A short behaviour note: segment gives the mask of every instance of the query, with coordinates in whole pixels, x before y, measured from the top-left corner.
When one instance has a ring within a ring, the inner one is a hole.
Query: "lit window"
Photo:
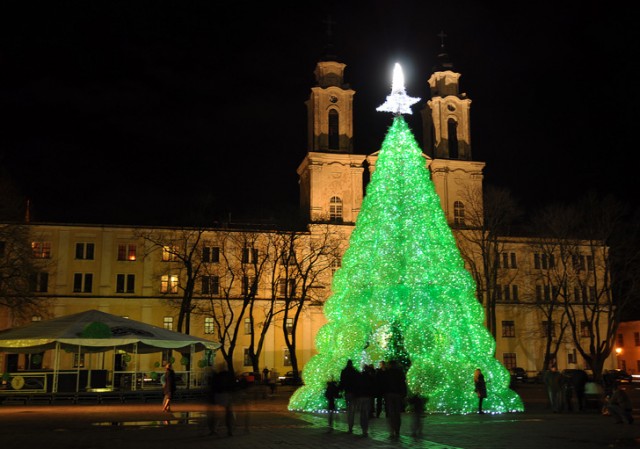
[[[162,261],[174,261],[178,260],[178,248],[175,246],[163,246],[162,251]]]
[[[122,244],[118,244],[118,253],[117,260],[122,261],[135,261],[137,258],[137,248],[136,244],[128,244],[124,243]]]
[[[75,256],[76,259],[87,260],[94,260],[94,253],[95,245],[92,243],[76,243],[76,247]]]
[[[178,275],[161,275],[161,293],[166,293],[173,294],[178,293]]]
[[[207,334],[214,334],[215,332],[215,327],[214,318],[210,317],[205,317],[204,322],[204,333]]]
[[[250,358],[249,348],[244,348],[243,355],[243,365],[246,366],[252,366],[251,357]]]
[[[37,322],[42,321],[42,317],[38,315],[34,315],[33,317],[32,315],[32,322]]]
[[[244,323],[244,333],[245,335],[249,335],[252,334],[252,330],[251,319],[249,318],[245,318]]]
[[[163,325],[164,329],[171,330],[173,330],[173,317],[167,316],[166,315],[163,319]]]
[[[32,247],[33,257],[36,258],[49,259],[51,256],[51,242],[32,242]]]
[[[285,330],[288,335],[291,335],[293,332],[293,318],[287,318],[286,321],[285,326]]]
[[[284,348],[283,351],[283,365],[286,366],[291,366],[291,361],[290,352],[288,348]]]

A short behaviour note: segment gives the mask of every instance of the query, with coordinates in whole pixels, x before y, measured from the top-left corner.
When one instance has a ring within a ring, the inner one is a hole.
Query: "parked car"
[[[279,376],[278,380],[281,385],[302,385],[302,379],[298,376],[294,376],[294,372],[293,371],[289,371],[283,376]]]
[[[516,382],[520,382],[524,383],[528,382],[528,375],[525,369],[521,367],[515,367],[510,369],[511,377],[511,381],[512,383]]]
[[[236,376],[236,382],[240,384],[240,386],[246,386],[253,385],[260,376],[258,373],[252,372],[242,372],[242,373]]]
[[[630,374],[623,370],[619,369],[615,369],[613,370],[608,370],[603,374],[603,378],[607,381],[613,382],[632,383],[633,378]]]

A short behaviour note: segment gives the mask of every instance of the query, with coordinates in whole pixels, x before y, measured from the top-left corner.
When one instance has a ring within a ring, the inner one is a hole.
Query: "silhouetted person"
[[[361,373],[359,374],[356,391],[357,409],[359,410],[360,418],[360,425],[363,436],[368,436],[369,421],[371,413],[371,406],[375,391],[375,371],[372,365],[366,365]]]
[[[176,376],[171,363],[167,363],[165,366],[164,382],[163,387],[163,411],[167,412],[171,412],[171,402],[176,390]]]
[[[358,371],[354,368],[352,360],[349,359],[345,368],[341,371],[340,380],[340,388],[344,393],[347,410],[347,416],[348,432],[352,434],[355,419],[356,403],[356,390],[358,379]]]
[[[328,425],[331,432],[333,428],[334,419],[334,415],[337,411],[336,406],[336,399],[340,397],[340,390],[338,384],[333,380],[329,380],[327,384],[325,391],[325,397],[328,403]]]
[[[562,411],[563,406],[562,383],[562,375],[557,371],[557,367],[555,365],[551,365],[549,370],[544,373],[544,381],[553,413],[557,413]]]
[[[209,417],[209,421],[210,435],[216,434],[218,425],[222,420],[219,415],[223,414],[228,436],[232,436],[234,423],[233,398],[234,391],[236,387],[236,383],[233,375],[230,371],[224,370],[213,375],[211,387],[213,404],[221,410],[219,411],[214,410]]]
[[[487,396],[487,392],[485,379],[483,374],[479,368],[474,371],[474,390],[478,398],[478,414],[484,414],[483,407],[483,401]]]
[[[407,393],[406,376],[396,360],[392,360],[385,371],[384,380],[385,399],[387,418],[390,430],[390,439],[398,439],[400,435],[401,419],[401,414],[404,408],[404,401]]]
[[[615,423],[624,423],[629,424],[633,423],[632,408],[632,404],[628,395],[619,382],[614,383],[614,389],[613,393],[607,402],[605,407],[613,418]]]
[[[411,436],[416,437],[422,436],[423,431],[422,419],[424,415],[425,408],[427,400],[423,397],[417,394],[412,394],[408,399],[408,403],[410,407],[412,412],[411,425]]]
[[[572,400],[574,393],[577,401],[577,408],[580,412],[586,408],[586,399],[585,392],[586,384],[588,381],[588,375],[584,370],[577,369],[571,370],[566,374],[565,384],[566,388],[565,402],[568,410],[572,411]]]

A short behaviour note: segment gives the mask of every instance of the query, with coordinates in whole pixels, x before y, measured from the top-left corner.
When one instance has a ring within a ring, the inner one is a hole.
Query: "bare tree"
[[[538,214],[537,223],[545,223],[546,235],[553,236],[557,242],[555,267],[555,287],[562,298],[572,338],[578,351],[598,379],[601,375],[604,364],[615,348],[617,329],[622,317],[637,294],[638,255],[637,246],[637,225],[630,225],[626,206],[611,197],[602,198],[590,193],[576,205],[548,207]]]
[[[283,324],[284,339],[289,351],[292,370],[295,378],[299,377],[300,373],[296,351],[297,345],[297,328],[302,314],[309,305],[320,305],[327,295],[317,293],[329,287],[331,269],[337,266],[344,251],[344,244],[346,240],[339,227],[328,224],[310,225],[310,233],[303,233],[292,231],[283,234],[283,244],[281,256],[287,262],[280,278],[280,284],[285,286],[282,299],[284,303]]]
[[[516,201],[507,189],[494,188],[490,186],[484,189],[484,195],[480,189],[464,191],[462,197],[465,207],[464,221],[457,223],[453,226],[460,250],[465,262],[476,282],[478,299],[483,303],[486,311],[487,328],[495,338],[497,334],[496,311],[496,306],[500,293],[499,286],[509,284],[517,275],[516,271],[509,272],[501,270],[501,255],[507,246],[507,240],[513,223],[521,215],[521,211]]]

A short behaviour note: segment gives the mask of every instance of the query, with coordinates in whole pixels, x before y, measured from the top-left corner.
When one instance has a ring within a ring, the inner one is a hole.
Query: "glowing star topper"
[[[376,109],[378,111],[387,112],[391,112],[395,115],[408,114],[412,114],[411,106],[421,99],[417,97],[409,97],[406,93],[404,83],[404,76],[400,64],[396,62],[393,73],[392,92],[386,99],[385,103]]]

